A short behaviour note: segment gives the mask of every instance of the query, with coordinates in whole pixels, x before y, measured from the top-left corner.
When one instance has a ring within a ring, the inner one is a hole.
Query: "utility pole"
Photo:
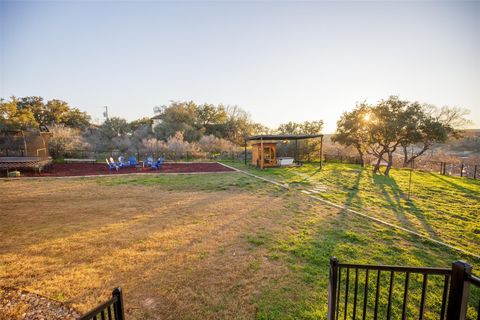
[[[109,119],[108,114],[108,106],[104,106],[105,110],[103,113],[103,115],[105,119],[106,120],[108,120]]]

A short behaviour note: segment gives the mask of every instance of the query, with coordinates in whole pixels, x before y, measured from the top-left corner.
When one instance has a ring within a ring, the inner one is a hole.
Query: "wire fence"
[[[214,152],[195,152],[187,151],[179,153],[173,152],[125,152],[118,150],[66,150],[62,152],[62,157],[59,157],[55,160],[60,161],[67,159],[94,159],[97,161],[101,162],[111,157],[117,159],[121,156],[127,157],[134,156],[140,160],[145,159],[150,156],[156,159],[157,158],[162,157],[168,161],[181,161],[224,160],[234,160],[239,159],[243,152],[232,151]]]
[[[397,158],[392,167],[399,168],[411,167],[415,170],[419,170],[429,172],[433,172],[449,176],[467,177],[468,178],[476,179],[480,178],[480,164],[464,163],[461,162],[455,163],[418,158],[413,161],[413,165],[411,164],[405,166],[401,160]],[[357,164],[361,164],[360,158],[355,156],[349,156],[334,154],[324,154],[324,162],[331,162]],[[365,163],[371,163],[371,159],[367,158]]]

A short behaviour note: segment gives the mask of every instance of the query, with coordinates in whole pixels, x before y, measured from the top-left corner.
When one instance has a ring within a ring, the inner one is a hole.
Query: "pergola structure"
[[[298,147],[298,140],[320,138],[320,168],[322,168],[323,162],[323,134],[305,135],[307,134],[299,135],[293,135],[286,134],[282,135],[258,135],[247,137],[245,140],[245,164],[247,164],[247,141],[256,141],[252,146],[252,163],[262,169],[265,167],[277,166],[276,149],[277,141],[294,140],[295,142],[295,148],[294,161],[297,161]]]

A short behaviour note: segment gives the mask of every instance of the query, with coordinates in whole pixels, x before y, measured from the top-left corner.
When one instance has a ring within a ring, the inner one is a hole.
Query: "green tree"
[[[196,112],[198,127],[202,128],[203,127],[207,127],[210,125],[225,123],[228,117],[227,113],[224,106],[220,105],[221,106],[214,106],[214,105],[206,103],[198,106]]]
[[[323,120],[316,120],[314,121],[306,121],[302,123],[289,122],[284,124],[280,124],[278,128],[277,127],[277,132],[281,134],[293,134],[291,135],[305,134],[309,135],[320,134],[323,128]]]
[[[163,106],[159,108],[158,113],[162,122],[154,128],[156,134],[158,139],[166,140],[170,137],[175,135],[177,132],[181,132],[186,140],[189,141],[197,140],[201,134],[196,126],[197,122],[197,105],[193,101],[188,102],[173,102],[168,106]]]
[[[369,124],[369,145],[366,151],[376,157],[377,161],[374,168],[374,175],[379,171],[381,162],[386,160],[387,164],[384,175],[388,176],[393,163],[393,157],[396,150],[411,134],[411,132],[416,130],[416,124],[415,117],[421,116],[421,106],[417,103],[411,103],[407,101],[401,100],[396,96],[391,96],[386,100],[382,100],[375,106],[371,108],[371,112]]]
[[[357,150],[360,160],[361,165],[365,166],[365,155],[368,142],[369,132],[369,121],[371,112],[370,107],[366,103],[357,104],[356,108],[350,112],[344,112],[340,119],[337,122],[337,128],[336,132],[331,138],[333,142],[346,146],[352,146]]]
[[[237,106],[225,106],[221,105],[215,106],[211,104],[196,105],[193,101],[188,102],[173,102],[168,106],[157,107],[155,111],[160,120],[159,124],[155,126],[154,130],[158,139],[166,140],[178,132],[182,133],[185,140],[189,142],[198,141],[204,135],[213,135],[220,138],[224,138],[238,144],[243,143],[245,137],[254,134],[263,129],[261,125],[254,123],[246,112]]]
[[[84,130],[85,129],[90,125],[91,117],[85,112],[83,112],[76,108],[70,108],[62,117],[60,124],[62,124],[68,127]]]
[[[0,130],[23,130],[32,127],[37,127],[38,125],[35,118],[33,113],[30,109],[24,108],[18,108],[18,102],[17,98],[13,96],[9,101],[5,101],[4,99],[0,99]]]
[[[18,100],[17,105],[18,110],[28,110],[33,113],[34,116],[37,123],[36,126],[41,125],[47,125],[45,113],[45,105],[42,97],[36,96],[31,96],[27,97],[23,97]]]
[[[118,117],[114,117],[107,119],[101,126],[101,130],[104,136],[105,136],[110,139],[114,139],[113,138],[125,136],[131,133],[131,128],[129,124],[125,119]]]
[[[385,161],[387,165],[384,174],[388,176],[392,166],[395,152],[403,147],[405,166],[416,158],[420,156],[435,143],[446,142],[449,137],[455,137],[460,134],[456,127],[468,121],[464,116],[468,113],[465,109],[444,107],[439,109],[429,105],[421,105],[420,103],[401,100],[396,96],[390,96],[387,100],[382,100],[375,105],[359,104],[353,111],[344,113],[337,123],[337,131],[332,140],[346,146],[352,146],[356,148],[362,161],[365,153],[369,153],[377,159],[374,169],[374,174],[379,173],[381,162]],[[407,148],[412,145],[417,145],[415,153],[408,155]]]
[[[408,166],[413,161],[422,155],[435,144],[440,143],[445,143],[449,138],[453,138],[457,139],[462,137],[460,128],[471,122],[465,117],[470,113],[466,109],[454,107],[453,108],[447,107],[438,108],[432,105],[423,105],[418,116],[411,119],[416,122],[405,139],[401,143],[403,150],[404,158],[403,162],[404,166]],[[416,146],[412,150],[410,155],[408,150],[409,146]]]
[[[152,120],[148,117],[144,117],[130,122],[130,127],[132,131],[134,131],[142,127],[151,127],[152,125]]]
[[[45,126],[66,125],[64,126],[80,129],[84,129],[89,125],[90,117],[87,113],[83,112],[76,108],[71,108],[67,102],[61,100],[55,99],[50,100],[45,104],[42,97],[34,96],[29,97],[25,97],[18,99],[14,98],[17,112],[15,113],[24,115],[28,114],[32,114],[35,120],[35,123],[28,123],[32,127]]]
[[[319,134],[322,132],[323,126],[324,124],[322,120],[318,120],[314,121],[306,121],[301,124],[301,129],[303,134],[308,134],[312,135]]]

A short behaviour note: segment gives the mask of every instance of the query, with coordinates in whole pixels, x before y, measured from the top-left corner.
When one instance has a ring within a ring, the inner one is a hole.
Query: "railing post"
[[[465,320],[466,316],[467,306],[468,301],[469,285],[468,277],[472,272],[472,266],[465,262],[461,261],[457,261],[452,264],[451,282],[448,301],[447,314],[446,320]]]
[[[112,296],[116,296],[118,299],[117,303],[114,304],[114,308],[115,318],[117,320],[123,320],[125,319],[124,314],[124,307],[123,300],[122,291],[120,287],[116,288],[112,291]]]
[[[338,274],[338,266],[339,262],[336,257],[331,257],[330,260],[329,278],[328,301],[328,311],[327,320],[335,320],[335,315],[337,307],[336,294],[337,290]]]

